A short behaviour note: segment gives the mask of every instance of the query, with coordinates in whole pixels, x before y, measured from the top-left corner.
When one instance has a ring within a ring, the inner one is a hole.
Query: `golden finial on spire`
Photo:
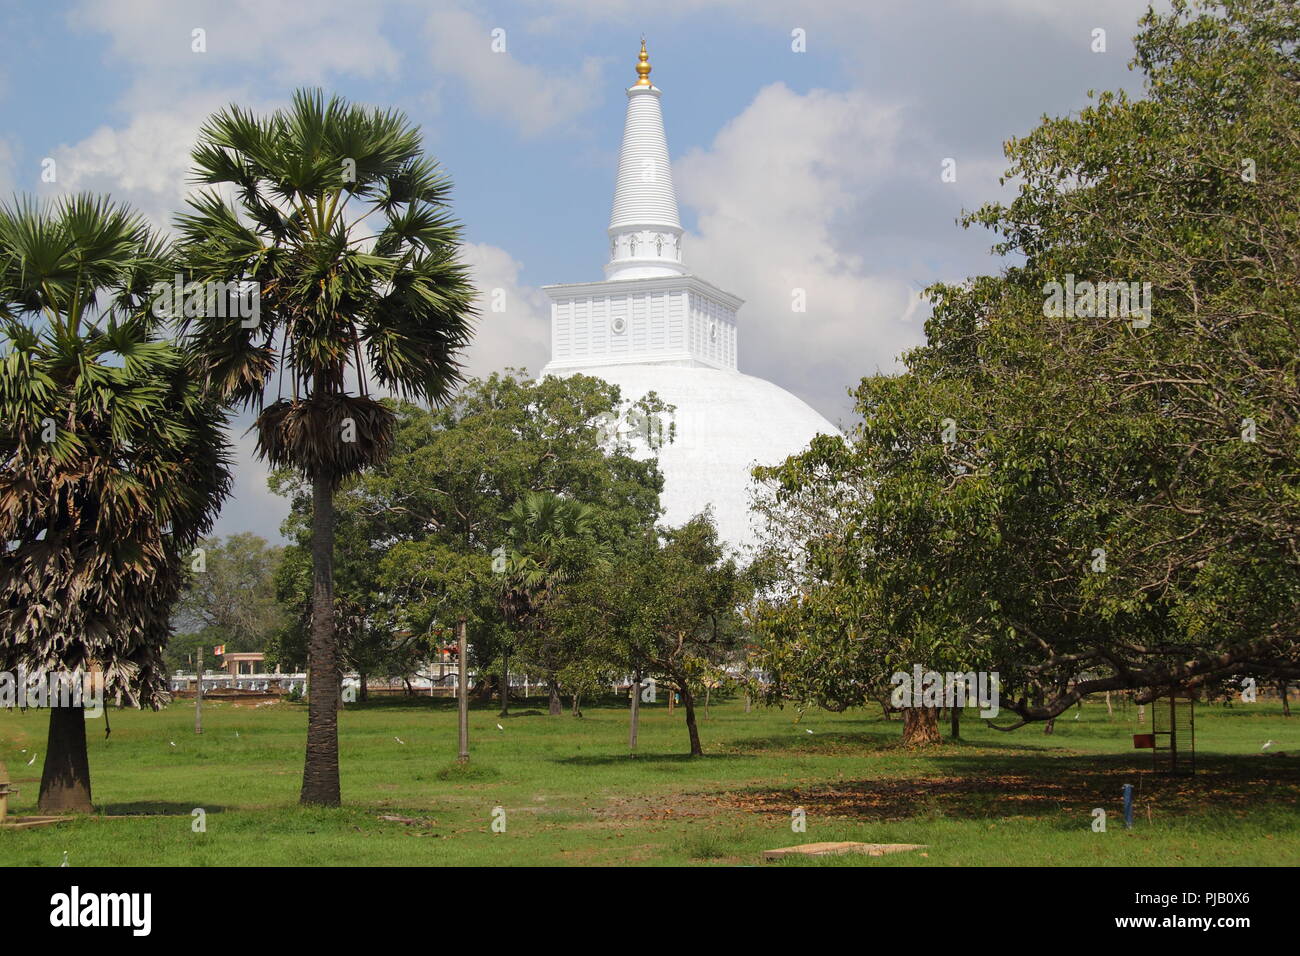
[[[638,75],[638,79],[634,85],[637,87],[648,87],[652,86],[649,76],[651,69],[646,48],[645,38],[643,34],[641,41],[641,46],[636,71]]]

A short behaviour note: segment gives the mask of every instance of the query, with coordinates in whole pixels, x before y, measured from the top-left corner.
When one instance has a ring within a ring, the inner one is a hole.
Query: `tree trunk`
[[[935,708],[919,707],[906,707],[901,709],[903,714],[903,733],[902,742],[907,746],[926,746],[942,742],[938,727],[937,712]]]
[[[637,746],[639,727],[639,708],[641,692],[641,674],[638,670],[634,672],[633,679],[630,713],[629,749],[634,755]]]
[[[84,709],[82,705],[63,707],[51,707],[46,751],[38,803],[39,809],[46,813],[77,812],[92,813],[90,774],[86,741]]]
[[[962,713],[962,708],[954,706],[950,710],[950,738],[954,741],[960,739],[960,724]]]
[[[1282,706],[1283,716],[1287,717],[1291,716],[1289,701],[1289,682],[1285,680],[1279,682],[1278,689]]]
[[[498,696],[498,675],[494,674],[480,676],[476,684],[471,686],[470,693],[472,698],[483,703],[489,703],[493,697]]]
[[[364,702],[368,701],[368,680],[367,675],[363,672],[359,672],[359,701]]]
[[[686,712],[686,720],[690,741],[690,756],[702,756],[702,750],[696,721],[693,696],[690,692],[686,681],[682,681],[680,691]]]
[[[1051,718],[1045,722],[1044,731],[1044,735],[1052,735],[1054,732],[1054,726],[1055,718]]]
[[[499,712],[499,716],[504,717],[508,716],[509,700],[509,677],[508,652],[503,649],[502,656],[502,667],[500,693],[501,708]]]
[[[574,717],[581,717],[580,702],[580,694],[576,693],[571,695],[571,715]]]
[[[308,662],[309,700],[306,757],[300,803],[337,806],[341,803],[338,755],[337,717],[340,683],[337,662],[337,650],[334,608],[333,563],[334,503],[331,483],[316,475],[313,479],[312,551],[313,569],[312,612]]]
[[[549,694],[549,716],[557,716],[562,714],[562,702],[559,688],[557,682],[553,679],[548,678],[547,683]]]

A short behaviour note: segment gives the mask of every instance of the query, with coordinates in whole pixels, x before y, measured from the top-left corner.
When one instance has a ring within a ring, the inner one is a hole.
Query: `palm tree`
[[[531,492],[515,502],[506,516],[506,532],[509,543],[499,601],[503,615],[510,627],[529,639],[536,657],[546,673],[550,697],[549,712],[554,717],[562,712],[557,675],[559,667],[555,648],[548,635],[545,610],[561,585],[594,557],[595,511],[587,505],[547,492]]]
[[[170,632],[169,618],[194,548],[209,529],[230,484],[221,409],[203,394],[183,352],[160,336],[163,321],[154,314],[154,284],[172,276],[171,251],[140,218],[100,197],[74,196],[45,207],[26,200],[0,208],[0,324],[4,339],[0,363],[0,539],[7,543],[0,556],[0,669],[72,679],[99,667],[106,696],[121,704],[160,706],[168,697],[162,651]],[[52,705],[39,804],[45,811],[92,809],[82,701],[72,696]]]
[[[334,493],[340,481],[387,457],[394,427],[393,410],[370,395],[370,384],[403,397],[441,403],[460,381],[458,354],[471,337],[472,289],[457,257],[460,229],[447,212],[451,183],[422,152],[420,133],[400,112],[365,109],[319,91],[297,91],[289,108],[259,119],[233,105],[208,118],[193,154],[195,182],[208,186],[189,202],[193,211],[177,218],[191,279],[209,283],[256,283],[260,293],[257,324],[208,315],[186,319],[209,386],[226,402],[256,411],[257,453],[275,466],[296,468],[313,486],[312,552],[313,582],[309,662],[310,697],[302,803],[336,805],[340,802],[337,730],[339,678],[333,590]]]

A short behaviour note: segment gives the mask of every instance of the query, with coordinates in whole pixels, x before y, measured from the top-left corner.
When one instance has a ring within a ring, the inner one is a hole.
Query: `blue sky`
[[[999,184],[1004,139],[1027,132],[1042,114],[1066,114],[1086,104],[1088,89],[1141,88],[1127,68],[1136,21],[1147,5],[1137,0],[823,0],[799,4],[761,0],[563,0],[528,2],[302,0],[106,0],[54,3],[4,2],[0,72],[0,193],[110,192],[164,226],[184,204],[188,150],[205,115],[230,101],[268,112],[284,103],[296,85],[319,85],[355,100],[405,110],[456,183],[455,209],[465,226],[465,254],[480,290],[506,289],[507,312],[486,315],[468,359],[472,374],[512,365],[538,370],[549,355],[548,309],[540,285],[600,279],[624,105],[641,33],[646,35],[663,106],[692,271],[741,296],[741,370],[776,381],[837,422],[851,415],[846,389],[864,374],[893,369],[899,352],[921,341],[924,316],[914,293],[923,284],[995,270],[988,235],[955,226],[960,211],[1009,194]],[[265,490],[265,471],[240,439],[240,481],[217,530],[273,534],[285,506]],[[805,288],[809,312],[791,314],[790,294]],[[957,182],[941,182],[941,163],[956,160]],[[56,183],[40,182],[45,158],[56,161]],[[205,30],[206,53],[191,50],[194,29]],[[494,30],[504,30],[505,53],[491,50]],[[1106,51],[1094,52],[1096,29],[1106,30]],[[794,30],[804,31],[806,51],[792,50]]]

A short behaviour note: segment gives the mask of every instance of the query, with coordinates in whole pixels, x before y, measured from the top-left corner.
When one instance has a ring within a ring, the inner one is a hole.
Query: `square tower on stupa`
[[[683,255],[683,239],[661,107],[662,91],[651,83],[649,58],[643,42],[637,67],[638,81],[626,91],[627,109],[608,234],[610,257],[604,267],[605,281],[545,286],[552,303],[552,357],[542,374],[606,364],[667,364],[724,369],[737,369],[737,312],[743,301],[688,272]]]

